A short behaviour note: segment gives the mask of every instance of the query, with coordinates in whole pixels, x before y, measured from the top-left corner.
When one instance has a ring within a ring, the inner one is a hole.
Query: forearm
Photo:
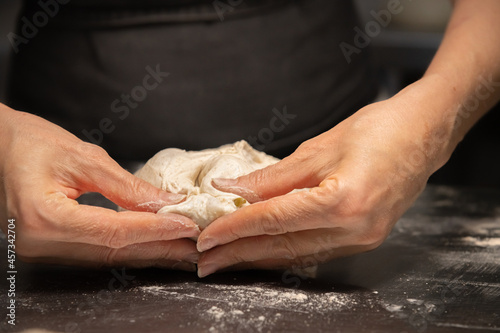
[[[435,57],[425,74],[424,78],[432,77],[440,82],[439,98],[443,100],[449,106],[443,110],[448,118],[455,121],[451,138],[455,145],[459,142],[478,119],[497,103],[500,98],[500,66],[498,60],[500,56],[500,1],[494,0],[473,1],[469,0],[458,0],[453,2],[454,10],[443,41]]]
[[[411,131],[415,142],[428,158],[426,163],[431,173],[440,168],[449,158],[456,146],[479,118],[487,112],[500,98],[500,67],[498,61],[500,54],[500,1],[496,0],[473,1],[469,0],[456,0],[454,11],[440,48],[422,79],[404,89],[393,98],[396,103],[404,106],[399,114],[407,123],[412,124]]]

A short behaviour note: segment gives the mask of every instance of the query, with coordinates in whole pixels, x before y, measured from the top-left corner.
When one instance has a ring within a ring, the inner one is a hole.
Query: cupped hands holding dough
[[[429,176],[445,163],[466,131],[455,131],[456,109],[448,107],[456,91],[438,89],[446,84],[434,76],[423,78],[388,100],[367,106],[328,131],[304,143],[291,155],[280,161],[254,150],[244,142],[198,152],[169,149],[151,159],[137,174],[145,181],[126,172],[99,147],[83,142],[63,129],[38,117],[2,107],[0,111],[0,154],[3,158],[0,168],[0,209],[2,231],[6,232],[7,218],[16,218],[16,253],[25,260],[84,265],[121,265],[137,267],[157,266],[195,271],[194,263],[198,262],[198,276],[203,277],[223,269],[303,267],[374,249],[383,242],[396,222],[422,191]],[[75,199],[85,192],[98,192],[128,211],[121,212],[78,204]],[[201,232],[194,219],[204,228]],[[436,93],[443,97],[436,102]]]
[[[85,265],[90,266],[114,265],[138,267],[155,266],[194,271],[198,255],[195,242],[187,238],[199,236],[199,228],[190,218],[175,214],[154,214],[158,209],[166,205],[180,202],[186,198],[181,195],[164,192],[127,172],[111,159],[103,149],[83,141],[61,128],[34,115],[15,111],[0,104],[0,219],[1,230],[6,233],[8,219],[15,218],[16,249],[17,256],[26,261]],[[130,211],[118,212],[104,208],[81,205],[75,200],[84,192],[99,192],[115,203]]]
[[[217,190],[212,183],[212,178],[225,177],[238,177],[276,163],[280,160],[254,149],[245,141],[240,141],[233,144],[229,144],[216,148],[199,151],[189,151],[173,148],[164,149],[151,158],[135,175],[151,184],[168,192],[186,195],[186,200],[180,203],[166,206],[159,209],[158,214],[169,213],[181,214],[190,218],[203,228],[207,226],[216,219],[233,212],[240,208],[248,205],[247,201],[238,195]]]

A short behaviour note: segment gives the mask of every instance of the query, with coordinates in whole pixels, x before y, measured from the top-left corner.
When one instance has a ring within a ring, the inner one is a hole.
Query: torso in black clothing
[[[252,2],[246,1],[221,15],[211,1],[169,1],[151,0],[137,8],[133,0],[81,1],[74,0],[62,6],[59,13],[26,44],[21,46],[13,61],[8,102],[11,107],[35,113],[59,124],[83,139],[101,144],[113,157],[121,159],[146,159],[165,147],[204,149],[246,138],[258,148],[279,156],[291,153],[301,142],[328,129],[373,99],[377,89],[368,66],[368,53],[365,49],[348,65],[339,47],[341,41],[352,42],[357,24],[354,6],[350,1],[317,0],[281,1],[264,0]],[[30,18],[40,9],[36,1],[28,1],[22,15]]]

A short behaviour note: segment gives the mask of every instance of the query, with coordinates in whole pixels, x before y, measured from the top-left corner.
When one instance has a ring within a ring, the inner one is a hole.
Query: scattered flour
[[[200,284],[200,289],[193,293],[193,283],[185,283],[189,288],[184,288],[178,285],[172,286],[147,286],[139,287],[140,290],[151,294],[176,297],[180,299],[187,298],[195,298],[207,300],[213,300],[213,303],[226,304],[235,307],[241,306],[243,308],[234,308],[229,311],[236,315],[244,313],[244,308],[264,308],[279,309],[285,311],[307,313],[328,312],[334,310],[338,311],[351,308],[355,305],[360,303],[359,296],[348,294],[335,292],[319,293],[309,293],[307,296],[303,291],[284,288],[279,288],[259,287],[239,285],[214,285]]]
[[[426,301],[419,299],[411,298],[407,298],[405,302],[404,300],[401,304],[388,303],[382,302],[380,303],[385,310],[392,313],[391,317],[402,319],[410,317],[416,313],[430,317],[438,310],[438,306],[430,301]]]
[[[402,310],[403,306],[404,305],[392,304],[384,304],[386,303],[382,304],[387,311],[392,312],[398,312]]]
[[[417,299],[409,298],[408,297],[407,301],[409,304],[422,305],[424,302],[425,301]]]
[[[362,298],[359,294],[355,295],[346,293],[330,292],[316,293],[280,287],[236,285],[223,285],[186,282],[182,284],[163,286],[149,286],[137,287],[140,291],[159,296],[174,299],[199,299],[200,320],[208,320],[212,325],[208,331],[215,333],[216,332],[232,330],[236,327],[238,331],[265,332],[265,328],[273,327],[278,322],[300,315],[308,317],[312,315],[322,314],[326,315],[341,311],[348,311],[356,306],[365,306],[373,303],[370,299]]]
[[[215,306],[212,306],[208,311],[207,309],[207,313],[213,316],[216,321],[220,321],[223,316],[224,316],[226,312],[223,310]]]
[[[500,237],[492,238],[482,238],[476,237],[469,236],[461,238],[461,240],[469,245],[481,247],[491,247],[500,246]]]
[[[239,310],[233,310],[232,309],[231,314],[238,315],[243,315],[244,313],[243,311]]]
[[[142,291],[157,295],[164,293],[165,289],[164,287],[160,286],[143,286],[139,288]],[[177,294],[177,292],[171,292],[171,294]]]
[[[295,300],[301,302],[306,301],[308,298],[308,296],[302,293],[294,293],[287,292],[280,294],[281,299],[282,298],[286,298],[291,300]],[[269,296],[275,296],[274,292],[273,294]],[[277,295],[277,292],[276,293]]]

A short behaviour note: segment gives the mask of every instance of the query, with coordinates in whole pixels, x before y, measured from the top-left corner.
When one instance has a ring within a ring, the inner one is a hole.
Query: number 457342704
[[[15,219],[9,219],[8,222],[8,230],[7,234],[8,248],[8,256],[7,256],[9,267],[11,270],[15,269],[15,262],[16,258],[15,247]]]

